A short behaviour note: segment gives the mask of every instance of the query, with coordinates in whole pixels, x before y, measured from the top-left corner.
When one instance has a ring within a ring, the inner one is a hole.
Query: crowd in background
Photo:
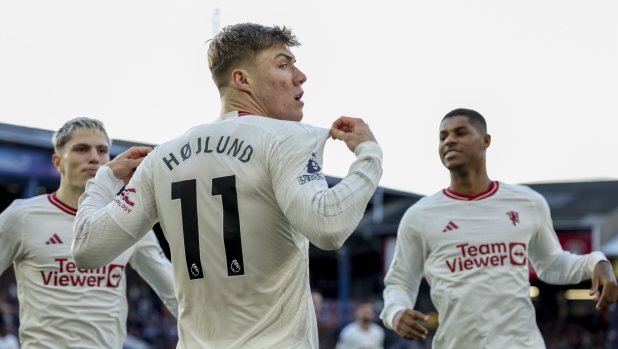
[[[537,310],[537,322],[546,343],[548,349],[609,349],[608,326],[611,320],[609,310],[603,311],[601,315],[582,310],[581,314],[573,314],[572,307],[567,307],[561,291],[556,291],[556,302],[545,300],[549,298],[538,299],[533,302]],[[128,266],[127,271],[127,296],[129,307],[127,330],[128,334],[149,344],[151,348],[174,349],[178,338],[176,320],[165,307],[147,284]],[[0,276],[0,312],[8,332],[17,335],[19,324],[17,290],[13,269],[10,268]],[[321,349],[334,349],[340,333],[339,314],[339,305],[336,299],[324,299],[317,315]],[[428,340],[411,342],[403,340],[390,330],[385,330],[384,349],[412,349],[431,348],[431,339],[435,332],[436,325],[428,324],[429,333]],[[382,305],[381,301],[375,301],[376,314],[375,323],[383,327],[382,323],[377,317]],[[354,321],[354,302],[352,301],[348,309],[350,321]],[[584,308],[589,309],[588,301],[578,301]],[[425,311],[431,314],[429,306]]]

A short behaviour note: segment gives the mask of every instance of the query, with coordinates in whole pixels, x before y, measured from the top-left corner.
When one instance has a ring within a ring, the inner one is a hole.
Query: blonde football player
[[[125,268],[128,263],[150,284],[175,317],[178,305],[174,294],[171,265],[160,249],[154,232],[150,231],[132,247],[95,270],[88,270],[77,267],[71,254],[72,229],[76,213],[78,197],[84,192],[87,181],[94,177],[100,166],[109,161],[110,140],[100,121],[86,118],[78,118],[67,122],[54,134],[53,141],[55,151],[52,160],[61,177],[59,189],[54,193],[23,200],[15,200],[0,216],[0,271],[4,271],[10,264],[14,265],[18,288],[18,298],[20,305],[20,323],[19,336],[23,348],[97,348],[121,349],[126,335],[127,310]]]
[[[300,45],[289,29],[246,23],[225,27],[210,43],[208,57],[213,79],[220,92],[222,104],[220,117],[211,123],[194,127],[179,137],[158,147],[144,158],[150,150],[143,148],[132,149],[100,169],[81,198],[74,230],[73,254],[80,268],[99,268],[136,243],[158,219],[171,246],[175,285],[179,303],[179,348],[317,348],[317,328],[308,277],[308,250],[310,242],[323,249],[338,249],[358,224],[381,176],[382,153],[372,133],[362,120],[344,117],[336,121],[332,131],[303,124],[303,84],[307,77],[298,69],[291,47]],[[321,170],[324,144],[330,136],[343,140],[357,158],[346,177],[332,189],[328,187]],[[128,210],[123,207],[122,196],[116,196],[115,189],[122,182],[128,183],[124,194],[135,204]]]

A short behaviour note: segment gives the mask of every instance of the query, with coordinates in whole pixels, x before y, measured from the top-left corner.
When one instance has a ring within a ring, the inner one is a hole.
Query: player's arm
[[[394,257],[384,281],[385,285],[384,295],[384,308],[379,316],[387,328],[392,329],[403,338],[410,340],[426,338],[427,331],[418,321],[428,321],[427,316],[413,309],[422,277],[426,255],[426,246],[419,226],[420,210],[418,205],[413,205],[402,218],[398,230],[396,247]]]
[[[131,265],[138,273],[151,287],[163,302],[174,317],[178,318],[178,302],[175,295],[171,261],[163,254],[155,234],[151,229],[136,245],[134,252],[129,261]]]
[[[274,191],[280,207],[293,228],[301,233],[318,248],[330,250],[338,249],[355,229],[363,215],[368,202],[377,187],[382,174],[382,151],[371,133],[362,120],[347,118],[356,123],[356,128],[345,135],[346,143],[354,152],[357,158],[350,167],[349,173],[342,181],[332,188],[328,187],[320,172],[321,180],[315,180],[318,173],[307,176],[307,163],[312,153],[321,159],[327,134],[317,136],[309,134],[316,129],[301,131],[278,140],[274,147],[270,166]],[[301,128],[306,126],[299,124],[293,127]]]
[[[538,214],[538,227],[530,242],[529,251],[529,257],[540,279],[545,282],[552,284],[575,284],[588,279],[593,278],[593,286],[590,294],[596,293],[599,285],[603,286],[603,294],[596,308],[605,307],[616,301],[618,294],[618,285],[611,265],[602,252],[597,251],[584,255],[576,255],[562,249],[553,227],[548,204],[540,194],[534,193],[535,202]]]
[[[20,227],[22,226],[20,221],[21,219],[20,215],[14,210],[15,206],[14,202],[0,214],[0,274],[2,274],[14,261],[17,257],[19,253],[22,241]]]
[[[96,176],[87,183],[86,190],[79,199],[78,210],[73,229],[72,253],[77,267],[85,269],[96,269],[108,264],[134,244],[141,240],[157,221],[157,216],[150,165],[152,157],[144,158],[149,152],[146,147],[133,147],[120,155],[98,170]],[[117,195],[116,191],[119,181],[123,181],[126,185],[125,190]],[[144,163],[138,167],[143,159]]]

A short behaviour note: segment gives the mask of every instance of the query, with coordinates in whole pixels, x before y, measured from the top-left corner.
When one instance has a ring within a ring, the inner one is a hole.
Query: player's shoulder
[[[508,184],[509,183],[499,182],[501,194],[506,195],[511,197],[515,197],[526,198],[535,202],[546,202],[545,198],[539,193],[528,186],[524,185]]]
[[[378,324],[372,323],[370,327],[370,330],[375,333],[379,335],[384,335],[384,329],[380,326]]]
[[[445,197],[442,190],[431,195],[425,196],[421,198],[416,202],[410,206],[405,215],[413,215],[420,214],[422,211],[432,207],[440,207]]]
[[[31,211],[41,207],[46,206],[50,204],[49,199],[47,194],[25,199],[17,199],[12,202],[2,213],[3,216],[13,216],[11,217],[20,216],[26,214]]]
[[[358,331],[358,325],[354,321],[344,326],[340,333],[340,337],[344,337],[349,335],[351,333]]]
[[[282,141],[289,139],[294,139],[297,141],[299,137],[314,137],[318,135],[328,135],[329,129],[319,127],[295,121],[280,120],[258,116],[245,116],[235,120],[235,122],[250,125],[253,127],[271,135],[275,139]]]

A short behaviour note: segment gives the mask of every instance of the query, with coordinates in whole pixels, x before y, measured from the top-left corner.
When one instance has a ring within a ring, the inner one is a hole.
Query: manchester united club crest
[[[515,226],[520,222],[519,220],[519,216],[518,212],[512,211],[510,211],[506,213],[513,224]]]

